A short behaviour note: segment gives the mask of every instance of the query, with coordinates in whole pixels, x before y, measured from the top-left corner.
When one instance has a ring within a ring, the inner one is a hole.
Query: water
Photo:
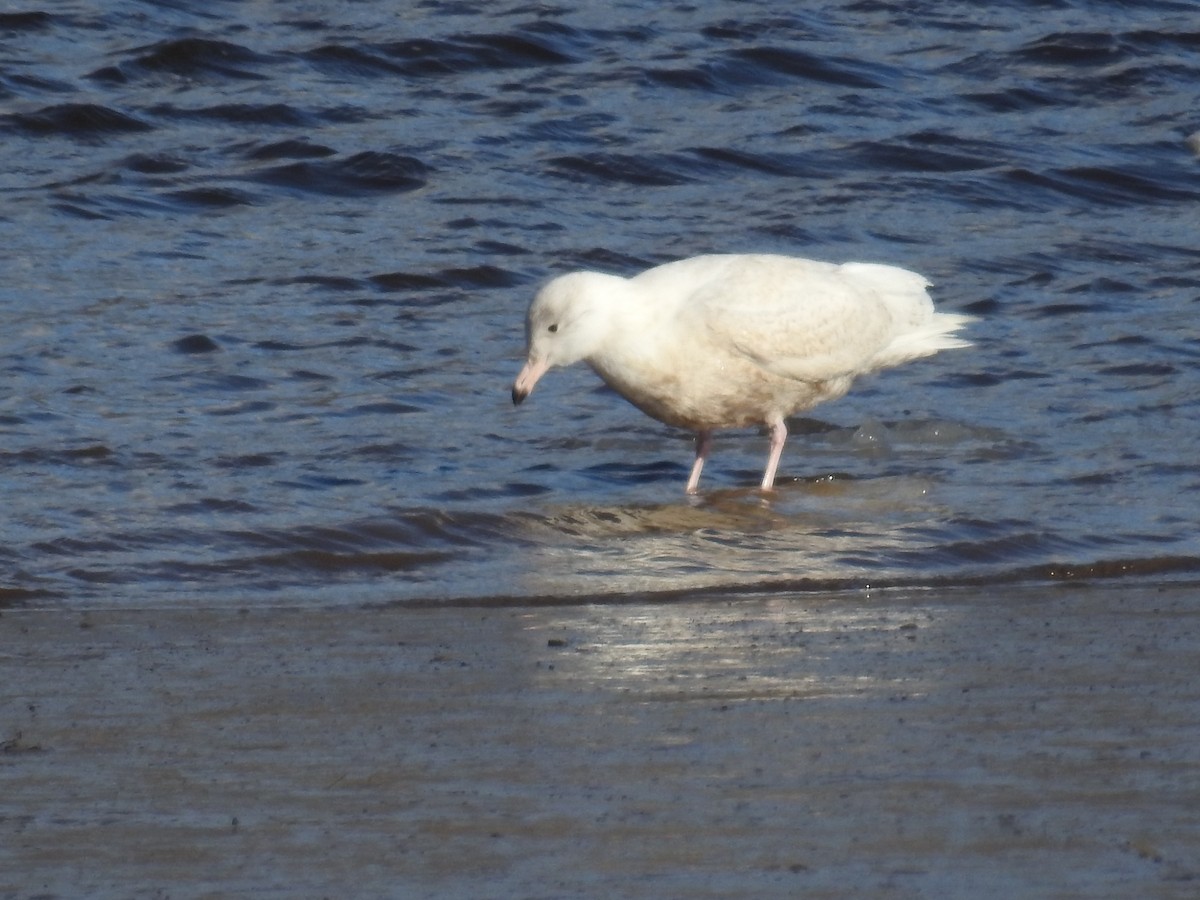
[[[770,2],[567,6],[526,3],[130,2],[36,4],[0,14],[0,334],[4,390],[0,398],[0,605],[75,607],[600,602],[693,595],[1112,578],[1194,578],[1200,567],[1200,248],[1200,165],[1192,148],[1200,49],[1195,4],[829,2],[805,7]],[[524,307],[543,278],[584,266],[624,274],[678,257],[735,250],[897,263],[931,277],[940,308],[976,314],[975,346],[864,380],[848,397],[794,421],[776,496],[755,492],[766,441],[750,432],[720,434],[698,500],[683,497],[691,438],[644,418],[582,369],[553,372],[519,411],[507,399],[520,360]]]

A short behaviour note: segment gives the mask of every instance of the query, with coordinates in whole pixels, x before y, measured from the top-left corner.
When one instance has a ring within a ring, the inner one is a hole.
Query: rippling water
[[[1200,28],[1193,3],[820,3],[621,3],[580,9],[533,3],[138,2],[36,4],[0,14],[0,259],[3,263],[0,605],[308,604],[618,600],[683,592],[800,590],[1110,577],[1195,577],[1200,568],[1200,206],[1195,86],[1200,80]],[[507,400],[521,354],[523,309],[542,278],[583,266],[624,274],[674,258],[715,251],[760,251],[897,263],[931,277],[940,307],[977,315],[973,347],[885,373],[794,423],[775,497],[755,492],[766,441],[750,432],[720,435],[698,500],[683,497],[691,438],[644,418],[582,369],[554,372],[519,412]]]

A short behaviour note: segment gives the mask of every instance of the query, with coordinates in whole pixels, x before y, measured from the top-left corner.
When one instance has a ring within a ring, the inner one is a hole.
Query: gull
[[[715,430],[759,426],[769,432],[769,453],[760,489],[772,491],[787,433],[785,417],[843,396],[859,376],[945,350],[971,346],[955,334],[972,319],[969,315],[935,312],[924,276],[895,266],[854,262],[839,264],[771,254],[715,254],[662,264],[629,278],[594,272],[575,272],[552,279],[535,295],[526,318],[527,359],[512,387],[513,404],[521,405],[548,369],[584,361],[607,385],[644,413],[664,423],[697,433],[696,454],[685,491],[695,494]]]

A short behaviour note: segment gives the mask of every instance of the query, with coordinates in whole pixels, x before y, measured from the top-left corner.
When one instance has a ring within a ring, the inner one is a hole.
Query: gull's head
[[[513,384],[512,395],[514,404],[520,404],[529,394],[538,380],[552,367],[565,366],[586,359],[598,350],[606,336],[605,294],[624,283],[624,279],[590,272],[577,272],[558,277],[546,284],[536,295],[529,308],[526,319],[527,361]]]

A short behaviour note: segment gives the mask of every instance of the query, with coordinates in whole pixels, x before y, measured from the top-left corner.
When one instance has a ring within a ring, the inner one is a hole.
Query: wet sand
[[[2,897],[830,897],[1196,897],[1200,886],[1200,587],[1129,585],[881,592],[637,605],[438,609],[3,611],[0,622],[0,891]]]

